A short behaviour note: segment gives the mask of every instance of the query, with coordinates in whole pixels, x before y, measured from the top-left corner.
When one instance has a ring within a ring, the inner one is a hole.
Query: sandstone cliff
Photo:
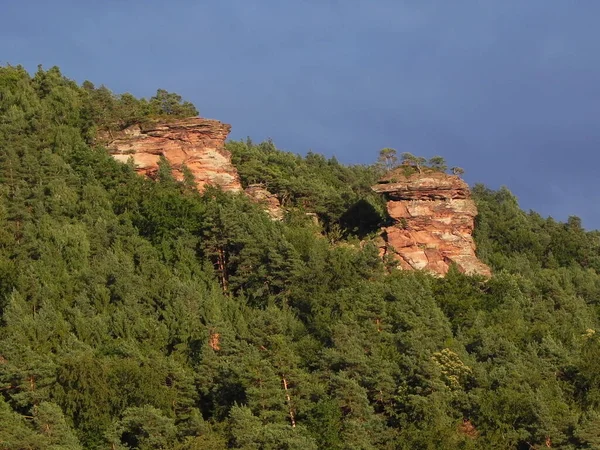
[[[388,200],[387,207],[390,217],[394,220],[394,224],[383,229],[383,236],[385,243],[381,248],[383,254],[390,254],[399,261],[399,266],[407,270],[417,270],[421,269],[440,275],[446,274],[451,264],[455,263],[461,271],[471,274],[491,275],[490,269],[475,256],[475,244],[472,237],[474,219],[477,214],[475,203],[471,200],[468,185],[458,177],[439,172],[416,173],[406,176],[401,168],[388,175],[372,188],[376,192],[385,194]]]
[[[179,180],[183,179],[182,166],[187,166],[193,175],[200,191],[207,185],[216,185],[226,191],[237,192],[242,190],[237,170],[232,164],[229,152],[224,149],[224,143],[232,126],[214,120],[199,118],[188,118],[169,121],[158,121],[142,124],[135,124],[121,131],[101,133],[98,138],[109,150],[115,159],[126,163],[131,156],[138,173],[152,177],[156,174],[160,157],[164,156],[172,166],[174,176]]]
[[[247,196],[253,201],[263,206],[266,213],[274,220],[283,220],[284,214],[281,204],[278,198],[267,190],[261,184],[251,184],[244,191]]]

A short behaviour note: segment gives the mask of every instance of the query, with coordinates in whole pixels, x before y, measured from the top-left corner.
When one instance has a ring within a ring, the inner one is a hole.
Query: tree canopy
[[[398,161],[397,152],[394,148],[384,148],[379,151],[379,155],[376,166],[381,171],[391,171],[402,166],[407,175],[417,172],[422,173],[425,171],[432,171],[445,173],[448,169],[445,158],[438,155],[432,157],[428,159],[422,156],[416,156],[409,152],[402,152],[399,165]],[[454,167],[451,172],[455,175],[459,175],[463,173],[462,169]],[[454,171],[458,169],[461,171]]]
[[[54,68],[31,75],[21,67],[0,67],[0,448],[7,449],[466,449],[597,448],[600,444],[600,232],[586,230],[575,216],[563,223],[521,209],[511,192],[476,186],[473,193],[479,209],[475,234],[479,255],[496,273],[489,281],[452,271],[444,278],[386,268],[378,255],[375,230],[386,220],[385,208],[368,188],[378,175],[378,166],[347,166],[312,152],[302,157],[277,149],[273,143],[231,142],[228,146],[244,183],[264,182],[290,210],[282,222],[275,222],[244,196],[208,189],[201,195],[189,184],[176,182],[165,163],[157,182],[138,177],[130,165],[119,164],[91,139],[96,129],[152,116],[191,113],[191,107],[178,96],[159,93],[156,102],[111,94],[108,89],[76,84]],[[304,213],[317,213],[319,225]]]

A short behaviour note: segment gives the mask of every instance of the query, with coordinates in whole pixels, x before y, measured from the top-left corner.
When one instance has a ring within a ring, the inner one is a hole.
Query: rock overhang
[[[475,254],[476,246],[472,236],[477,209],[471,197],[468,185],[457,176],[431,170],[424,173],[405,173],[405,168],[400,168],[384,176],[372,189],[388,198],[387,210],[394,223],[381,231],[385,242],[380,248],[381,255],[388,254],[397,260],[400,268],[407,270],[424,270],[439,276],[445,275],[453,263],[464,273],[490,276],[491,272],[488,266],[479,260]]]

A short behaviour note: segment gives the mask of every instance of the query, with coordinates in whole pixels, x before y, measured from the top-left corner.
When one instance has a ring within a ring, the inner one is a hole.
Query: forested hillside
[[[520,210],[516,199],[506,188],[495,192],[479,185],[473,190],[480,212],[475,233],[480,258],[492,267],[495,276],[488,280],[451,271],[446,278],[397,270],[380,260],[373,238],[387,219],[383,201],[369,189],[380,173],[377,165],[348,167],[310,152],[305,158],[275,149],[274,143],[230,142],[228,146],[244,184],[261,183],[279,197],[288,211],[283,222],[275,221],[244,196],[209,189],[200,195],[191,181],[176,182],[164,160],[155,182],[136,175],[132,166],[119,163],[93,141],[99,129],[117,129],[153,117],[177,117],[198,114],[194,106],[161,89],[149,101],[70,81],[55,68],[29,75],[22,67],[0,67],[0,449],[305,449],[600,449],[600,233],[585,231],[576,217],[562,223]],[[318,224],[305,212],[318,214]]]

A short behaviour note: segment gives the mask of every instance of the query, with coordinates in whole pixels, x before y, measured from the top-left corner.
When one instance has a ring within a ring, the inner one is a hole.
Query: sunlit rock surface
[[[463,273],[491,276],[490,268],[475,256],[475,245],[472,235],[477,209],[474,202],[470,197],[470,191],[467,184],[457,176],[432,171],[405,175],[402,167],[385,176],[377,185],[373,186],[373,191],[386,195],[388,213],[394,221],[393,225],[383,229],[384,244],[380,248],[382,255],[390,255],[397,260],[400,267],[407,270],[424,270],[442,276],[446,274],[451,264],[455,263]]]

